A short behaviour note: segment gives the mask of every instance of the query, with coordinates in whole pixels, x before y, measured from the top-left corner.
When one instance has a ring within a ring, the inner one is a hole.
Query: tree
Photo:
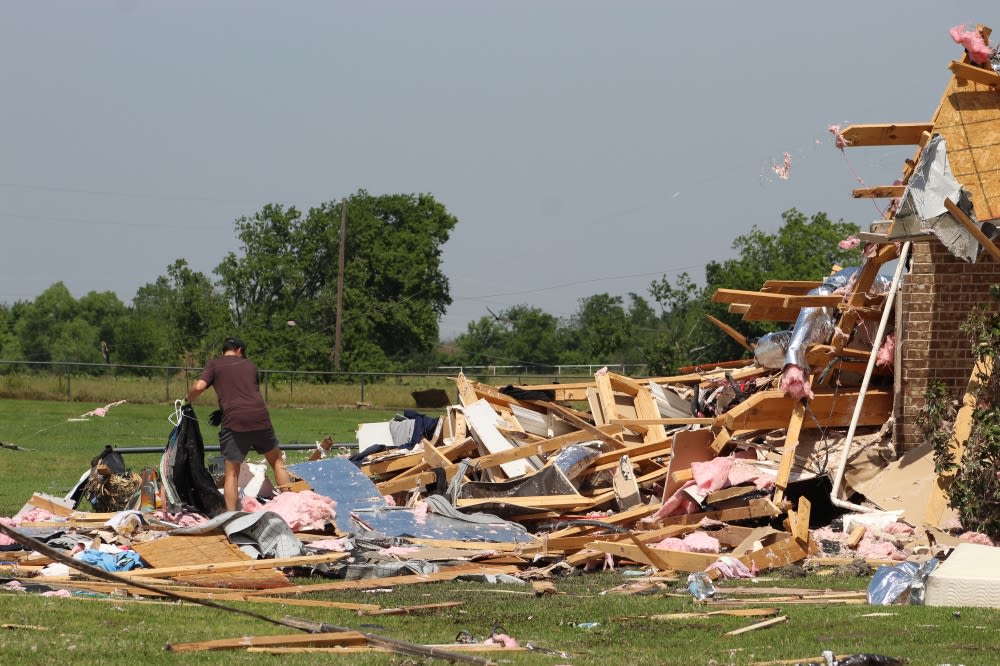
[[[112,351],[115,349],[117,332],[120,328],[127,312],[126,307],[114,292],[101,292],[91,291],[79,300],[79,317],[96,330],[96,335],[99,341],[97,358],[106,362],[111,362]]]
[[[167,275],[141,287],[133,300],[131,321],[119,328],[118,350],[120,362],[193,365],[199,365],[217,352],[230,327],[230,317],[226,299],[205,274],[192,270],[184,259],[178,259],[167,268]]]
[[[373,196],[361,189],[348,199],[342,328],[343,338],[342,360],[345,370],[386,370],[404,366],[409,358],[431,352],[438,338],[438,321],[451,301],[448,282],[440,267],[441,247],[458,221],[428,193]],[[312,209],[304,216],[294,208],[269,205],[253,216],[241,218],[236,222],[241,254],[229,253],[215,270],[231,304],[237,327],[244,332],[244,337],[266,351],[268,364],[319,370],[329,369],[336,327],[340,214],[341,204],[332,202]]]
[[[489,317],[483,317],[474,322],[470,322],[465,333],[458,336],[457,343],[462,351],[462,362],[471,365],[497,365],[548,366],[556,365],[565,346],[557,318],[536,307],[524,305],[515,305]]]
[[[28,361],[45,362],[54,360],[56,355],[60,356],[59,360],[70,360],[56,353],[57,343],[65,327],[77,317],[79,305],[63,282],[57,282],[49,287],[30,304],[16,321],[14,329],[22,359]],[[98,345],[100,341],[94,340],[93,345]]]

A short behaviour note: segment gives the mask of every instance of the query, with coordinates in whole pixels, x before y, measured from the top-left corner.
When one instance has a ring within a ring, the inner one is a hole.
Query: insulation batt
[[[971,30],[966,30],[966,24],[952,27],[949,32],[951,37],[956,43],[962,45],[967,51],[971,62],[980,65],[988,65],[993,52],[984,42],[981,35],[977,31]]]
[[[483,641],[483,645],[499,645],[505,648],[518,648],[519,646],[518,642],[507,634],[499,633],[495,633]]]
[[[806,398],[813,399],[815,396],[805,377],[804,369],[796,365],[788,364],[783,371],[780,383],[780,388],[794,399],[799,400]]]
[[[885,367],[893,367],[895,356],[895,341],[894,334],[890,333],[886,336],[876,355],[876,361],[877,365]]]
[[[756,470],[753,466],[742,463],[732,456],[721,456],[705,462],[692,462],[691,467],[693,480],[687,482],[668,498],[664,498],[660,508],[642,522],[655,522],[668,516],[689,514],[701,511],[701,507],[684,490],[696,485],[703,494],[715,491],[752,480],[757,488],[762,489],[773,485],[773,478]]]
[[[300,492],[284,492],[262,506],[259,510],[274,512],[281,516],[287,523],[293,532],[302,530],[323,529],[328,522],[333,522],[335,515],[335,500],[309,490],[305,490]]]
[[[693,532],[682,538],[672,537],[668,537],[652,545],[653,548],[686,552],[719,553],[721,549],[719,540],[703,532]]]
[[[985,534],[970,531],[962,533],[958,538],[959,540],[989,546],[995,546],[991,538]]]

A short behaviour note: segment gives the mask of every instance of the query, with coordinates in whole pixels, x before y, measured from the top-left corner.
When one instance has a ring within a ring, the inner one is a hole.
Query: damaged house
[[[390,423],[359,426],[359,454],[348,460],[318,449],[314,459],[289,466],[297,481],[269,501],[237,513],[280,513],[290,529],[265,544],[253,534],[258,519],[216,517],[202,525],[166,531],[174,516],[158,516],[158,534],[142,538],[135,528],[111,536],[131,541],[147,565],[142,577],[184,586],[185,595],[212,594],[214,586],[251,588],[231,598],[359,587],[366,581],[438,580],[471,575],[540,578],[555,570],[612,566],[625,559],[663,571],[706,573],[712,578],[743,577],[810,559],[888,563],[959,547],[947,494],[950,477],[935,471],[934,453],[919,423],[929,386],[938,382],[959,397],[989,369],[978,366],[960,325],[1000,281],[1000,249],[994,244],[1000,212],[1000,59],[969,48],[962,59],[949,64],[951,74],[937,111],[926,121],[832,127],[840,150],[876,150],[884,146],[913,146],[897,183],[853,190],[853,197],[890,199],[887,215],[859,237],[865,248],[860,266],[836,268],[812,281],[768,281],[757,291],[718,290],[713,298],[744,319],[783,323],[786,328],[749,344],[750,358],[684,369],[676,376],[638,379],[602,370],[586,383],[495,387],[457,376],[457,401],[435,419],[414,413]],[[342,582],[294,587],[281,575],[248,564],[263,552],[285,566],[341,567]],[[94,528],[110,517],[35,498],[53,513],[18,522],[38,530],[54,523]],[[956,417],[951,445],[960,456],[972,414],[968,404]],[[20,572],[39,572],[52,557],[24,556]],[[820,501],[842,522],[836,529],[817,519]],[[975,34],[988,52],[989,29],[980,27]],[[205,571],[207,555],[226,565]]]

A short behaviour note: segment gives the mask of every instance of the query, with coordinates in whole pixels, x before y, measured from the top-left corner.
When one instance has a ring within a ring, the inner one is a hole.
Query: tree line
[[[794,209],[784,212],[780,228],[772,235],[755,227],[733,240],[734,258],[707,263],[702,285],[687,273],[651,282],[647,295],[631,293],[626,297],[600,293],[581,299],[573,316],[560,318],[527,304],[518,305],[481,317],[449,344],[439,341],[439,320],[452,302],[449,282],[441,269],[441,252],[458,220],[429,194],[372,195],[362,190],[339,202],[329,202],[304,212],[272,203],[234,223],[240,250],[226,254],[210,276],[194,270],[181,257],[166,268],[166,274],[139,288],[128,306],[113,292],[91,292],[78,299],[59,281],[32,300],[0,305],[0,359],[5,361],[199,367],[217,353],[222,339],[236,332],[247,341],[250,352],[261,368],[332,371],[338,314],[341,319],[340,369],[347,372],[421,372],[440,365],[513,365],[542,368],[576,364],[644,364],[649,374],[668,374],[683,366],[744,357],[747,351],[705,317],[710,314],[752,339],[776,328],[773,322],[744,322],[710,299],[717,288],[758,290],[767,279],[820,279],[834,267],[858,264],[859,251],[840,249],[838,242],[859,230],[853,223],[831,221],[823,212],[808,217]],[[347,205],[343,282],[339,284],[340,218]],[[17,371],[9,363],[0,372]]]

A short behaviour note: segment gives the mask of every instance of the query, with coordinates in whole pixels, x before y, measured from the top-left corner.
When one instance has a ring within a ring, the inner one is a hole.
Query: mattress
[[[932,606],[994,607],[1000,609],[1000,548],[972,543],[960,543],[948,557],[929,574],[926,582],[925,605]]]

